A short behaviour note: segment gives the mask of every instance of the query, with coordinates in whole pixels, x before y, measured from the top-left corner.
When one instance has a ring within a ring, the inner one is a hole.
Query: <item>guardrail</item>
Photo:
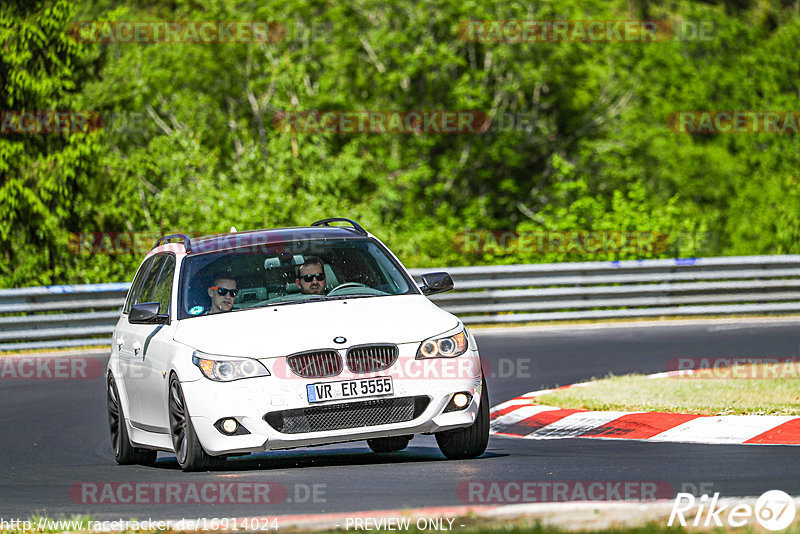
[[[441,270],[449,271],[455,282],[455,291],[430,297],[439,307],[458,315],[467,324],[507,323],[564,320],[706,315],[755,314],[787,314],[800,312],[800,255],[784,255],[606,262],[593,262],[412,269],[411,273],[419,283],[419,274]],[[0,289],[0,350],[13,350],[110,344],[110,337],[129,285],[124,283]]]

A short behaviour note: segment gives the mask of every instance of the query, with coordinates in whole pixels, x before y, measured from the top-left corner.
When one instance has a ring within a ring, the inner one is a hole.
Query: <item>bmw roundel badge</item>
[[[345,338],[341,336],[338,336],[334,338],[333,341],[338,344],[342,344],[346,342],[347,341],[346,338]]]

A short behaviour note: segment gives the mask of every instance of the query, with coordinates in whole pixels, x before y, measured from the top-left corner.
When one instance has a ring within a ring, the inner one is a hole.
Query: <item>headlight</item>
[[[416,359],[439,358],[450,358],[459,356],[466,352],[468,345],[467,335],[464,329],[459,332],[450,336],[438,338],[431,338],[422,342],[417,352]]]
[[[198,366],[205,377],[211,380],[223,382],[232,381],[247,378],[263,376],[270,376],[269,372],[263,364],[256,360],[252,359],[214,359],[214,356],[195,350],[192,360],[194,364]]]

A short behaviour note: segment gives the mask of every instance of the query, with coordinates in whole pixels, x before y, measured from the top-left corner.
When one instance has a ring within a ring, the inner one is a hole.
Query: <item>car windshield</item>
[[[369,238],[345,238],[337,239],[302,240],[243,247],[189,256],[183,261],[179,310],[179,318],[183,319],[223,311],[233,311],[258,307],[347,298],[357,298],[409,294],[417,292],[413,282],[378,242]],[[228,291],[224,297],[225,288],[236,288],[236,293],[233,299]],[[302,275],[308,282],[298,284],[297,275]]]

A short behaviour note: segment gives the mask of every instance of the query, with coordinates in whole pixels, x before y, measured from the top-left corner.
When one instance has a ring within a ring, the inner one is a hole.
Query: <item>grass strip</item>
[[[605,411],[610,410],[648,412],[664,412],[709,415],[779,415],[800,416],[800,364],[796,362],[790,364],[749,364],[733,366],[724,370],[703,370],[694,375],[674,377],[652,378],[637,374],[607,377],[590,381],[584,386],[563,389],[537,397],[533,403],[561,407]]]

